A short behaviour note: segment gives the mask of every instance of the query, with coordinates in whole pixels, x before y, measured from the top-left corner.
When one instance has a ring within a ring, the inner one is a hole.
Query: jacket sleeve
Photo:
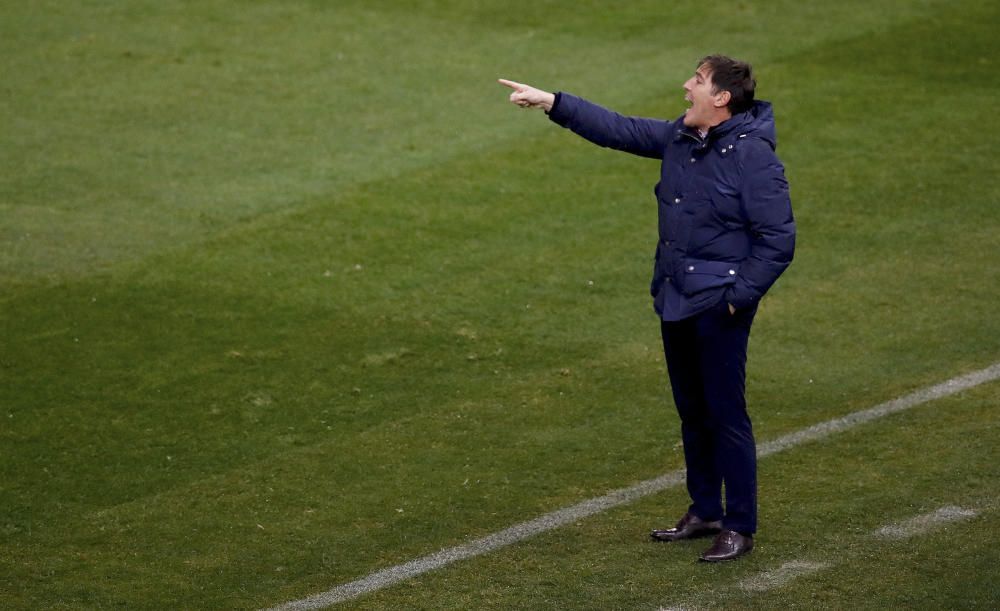
[[[768,142],[753,137],[747,144],[749,149],[743,160],[743,184],[741,196],[743,210],[751,236],[750,253],[742,263],[735,284],[727,290],[726,299],[736,308],[748,307],[761,298],[764,294],[791,263],[794,253],[796,229],[791,207],[788,184],[784,174],[784,169]]]
[[[624,116],[583,99],[564,92],[558,92],[556,96],[556,101],[548,115],[551,120],[595,144],[649,158],[662,159],[667,137],[671,127],[671,122],[662,120]]]

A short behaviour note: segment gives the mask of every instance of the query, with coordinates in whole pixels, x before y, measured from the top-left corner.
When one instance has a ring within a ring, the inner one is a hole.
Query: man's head
[[[750,64],[720,55],[711,55],[700,60],[694,75],[684,83],[685,99],[692,104],[685,114],[683,121],[685,125],[705,130],[724,121],[733,115],[752,108],[756,84]]]

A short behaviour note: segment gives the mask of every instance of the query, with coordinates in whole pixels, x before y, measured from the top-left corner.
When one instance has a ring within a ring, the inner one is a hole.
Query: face
[[[686,126],[701,129],[707,129],[729,118],[730,114],[726,106],[729,100],[729,93],[725,91],[713,92],[713,86],[711,80],[711,72],[708,66],[703,65],[698,67],[694,75],[684,83],[685,99],[690,105],[684,115],[683,122]]]

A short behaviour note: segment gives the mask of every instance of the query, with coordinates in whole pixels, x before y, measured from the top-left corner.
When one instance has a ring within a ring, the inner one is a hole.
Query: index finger
[[[526,85],[505,79],[500,78],[498,81],[501,84],[511,88],[519,91],[523,89]]]

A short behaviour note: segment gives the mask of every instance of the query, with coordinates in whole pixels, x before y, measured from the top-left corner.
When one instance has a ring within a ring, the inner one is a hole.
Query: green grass
[[[667,522],[663,511],[686,503],[680,487],[613,511],[543,535],[512,548],[465,563],[461,567],[433,573],[362,600],[355,609],[422,608],[655,609],[662,606],[707,609],[878,609],[895,608],[954,609],[991,608],[1000,595],[994,575],[1000,555],[989,532],[1000,511],[993,489],[1000,479],[993,448],[998,431],[995,413],[1000,391],[994,387],[939,401],[844,434],[794,448],[761,461],[761,520],[770,526],[751,555],[739,562],[710,566],[694,562],[710,542],[703,540],[664,545],[645,538],[650,526]],[[871,535],[882,526],[926,513],[950,504],[978,510],[977,516],[904,541],[887,541]],[[780,566],[791,559],[827,564],[826,569],[766,592],[751,594],[737,587],[740,581]],[[915,455],[927,456],[930,460],[914,460]]]
[[[797,259],[761,307],[751,344],[749,398],[759,440],[766,440],[998,361],[998,188],[996,6],[971,2],[743,3],[737,6],[664,3],[449,2],[223,3],[38,3],[0,8],[0,169],[0,607],[249,608],[295,599],[680,466],[679,438],[646,289],[655,235],[655,163],[600,150],[505,102],[498,75],[572,91],[630,113],[673,117],[683,108],[680,85],[699,57],[716,50],[747,57],[758,67],[761,97],[773,100],[799,228]],[[989,607],[998,597],[996,560],[997,384],[763,460],[760,547],[744,562],[719,568],[693,565],[698,548],[646,545],[647,529],[671,521],[685,504],[678,489],[358,600],[366,608],[643,608],[684,602],[716,607]],[[870,530],[946,504],[981,507],[981,516],[903,547],[871,540]],[[832,568],[754,597],[721,587],[792,557],[837,558]]]

